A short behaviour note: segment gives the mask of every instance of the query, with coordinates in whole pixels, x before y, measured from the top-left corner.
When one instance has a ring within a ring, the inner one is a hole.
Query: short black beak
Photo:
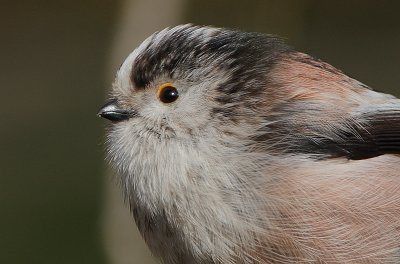
[[[98,111],[97,115],[101,117],[105,118],[114,122],[117,122],[129,119],[131,116],[132,118],[132,112],[127,110],[121,109],[118,103],[117,99],[113,99],[108,102]]]

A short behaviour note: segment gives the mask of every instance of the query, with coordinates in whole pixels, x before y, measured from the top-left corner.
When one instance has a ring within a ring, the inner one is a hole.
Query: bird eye
[[[158,88],[157,92],[157,96],[160,100],[161,102],[165,103],[169,103],[173,102],[179,97],[177,89],[170,83],[165,83]]]

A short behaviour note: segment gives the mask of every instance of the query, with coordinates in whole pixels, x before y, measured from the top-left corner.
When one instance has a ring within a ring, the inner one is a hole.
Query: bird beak
[[[112,99],[106,103],[98,112],[97,115],[100,117],[102,117],[114,122],[118,122],[121,121],[126,120],[133,116],[132,112],[121,108],[118,104],[118,103],[117,99]]]

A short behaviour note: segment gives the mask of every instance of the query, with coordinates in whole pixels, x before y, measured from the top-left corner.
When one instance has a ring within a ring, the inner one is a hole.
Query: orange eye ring
[[[165,83],[165,84],[160,85],[158,89],[156,94],[160,101],[164,103],[171,103],[175,101],[176,101],[179,96],[178,92],[176,88],[173,84],[169,83]]]

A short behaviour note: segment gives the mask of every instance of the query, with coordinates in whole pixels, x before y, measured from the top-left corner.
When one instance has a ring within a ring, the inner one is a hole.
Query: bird
[[[145,40],[128,56],[119,69],[113,83],[108,102],[99,110],[98,115],[110,121],[106,138],[107,158],[116,171],[119,184],[141,234],[152,253],[164,263],[400,263],[400,100],[394,96],[379,92],[350,77],[340,70],[323,61],[296,50],[274,35],[223,28],[185,24],[164,29],[153,34]]]

